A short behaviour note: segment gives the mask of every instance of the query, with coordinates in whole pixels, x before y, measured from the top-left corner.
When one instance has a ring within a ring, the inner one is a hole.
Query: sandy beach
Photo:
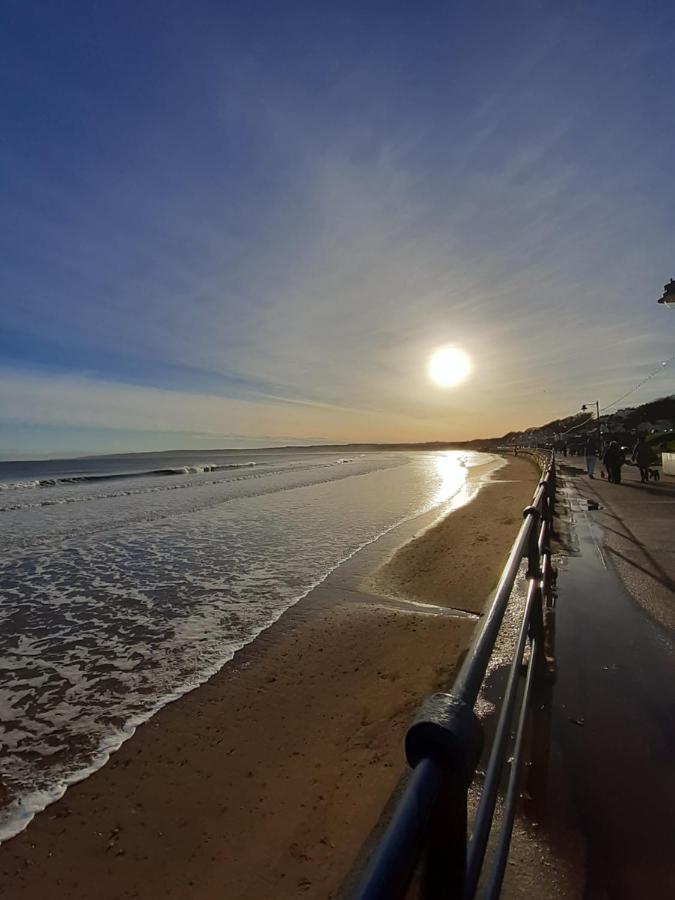
[[[137,731],[102,770],[72,788],[1,849],[0,893],[15,900],[46,898],[206,898],[334,897],[404,770],[402,739],[416,706],[428,693],[448,684],[495,582],[539,475],[529,459],[509,459],[473,501],[416,536],[398,531],[354,557],[200,688],[168,706]]]

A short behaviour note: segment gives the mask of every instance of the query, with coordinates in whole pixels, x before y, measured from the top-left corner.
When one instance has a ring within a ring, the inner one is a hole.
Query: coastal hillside
[[[626,407],[607,414],[601,414],[600,422],[603,433],[627,440],[639,432],[657,434],[675,432],[675,395],[669,395],[635,407]],[[554,420],[539,426],[534,426],[521,431],[511,431],[499,437],[467,442],[464,446],[488,449],[506,444],[567,442],[584,439],[587,434],[592,434],[597,426],[594,410],[590,410]]]

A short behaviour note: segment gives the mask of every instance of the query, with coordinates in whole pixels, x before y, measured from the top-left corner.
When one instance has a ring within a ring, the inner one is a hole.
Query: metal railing
[[[551,452],[530,451],[544,471],[500,577],[493,600],[449,693],[434,694],[424,702],[406,736],[406,756],[412,772],[392,818],[372,858],[356,896],[358,900],[397,900],[406,896],[414,880],[415,895],[426,900],[458,898],[469,900],[477,895],[479,881],[483,900],[499,897],[506,866],[517,801],[517,787],[527,715],[536,674],[544,667],[544,602],[551,597],[555,577],[550,548],[556,489],[555,459]],[[467,840],[468,794],[482,750],[483,730],[474,709],[521,564],[527,558],[527,592],[503,700],[486,768],[483,786],[473,822],[471,838]],[[500,785],[505,775],[505,757],[512,731],[514,735],[507,782],[501,806],[499,831],[485,859]]]

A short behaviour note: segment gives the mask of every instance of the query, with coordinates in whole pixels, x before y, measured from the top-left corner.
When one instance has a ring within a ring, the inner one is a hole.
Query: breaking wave
[[[159,708],[205,681],[346,559],[400,523],[449,501],[452,493],[442,490],[444,475],[434,456],[373,455],[351,465],[331,468],[324,462],[265,472],[266,466],[225,479],[191,479],[191,490],[184,491],[180,480],[152,494],[134,498],[104,497],[84,511],[61,504],[49,511],[27,510],[11,521],[0,560],[0,661],[3,671],[0,699],[1,772],[4,792],[0,806],[0,843],[23,829],[32,817],[74,784],[104,764],[110,754]],[[207,468],[189,466],[143,473],[169,476]],[[468,470],[476,457],[454,454],[458,468]],[[455,495],[466,481],[452,482]],[[13,547],[9,537],[20,535]]]
[[[22,481],[0,483],[0,491],[19,490],[38,488],[54,487],[58,485],[74,485],[88,483],[99,483],[139,478],[155,477],[210,473],[220,471],[255,467],[257,462],[250,461],[241,463],[190,465],[132,472],[82,475],[37,479]]]

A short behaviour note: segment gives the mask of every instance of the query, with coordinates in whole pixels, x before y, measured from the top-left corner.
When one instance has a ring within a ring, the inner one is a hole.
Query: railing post
[[[549,536],[554,535],[555,531],[554,522],[557,485],[557,478],[555,458],[553,456],[547,475],[547,496],[548,500],[547,504],[548,508]]]
[[[540,519],[540,511],[534,506],[527,506],[523,512],[523,518],[531,517],[532,521],[528,538],[527,551],[528,563],[528,567],[526,575],[527,578],[537,577],[541,575],[538,542],[538,530],[537,526]]]
[[[452,777],[453,773],[448,773],[430,822],[428,839],[423,859],[419,895],[419,900],[447,900],[448,896],[462,897],[464,890],[466,868],[468,787],[461,778]]]
[[[413,768],[422,760],[428,758],[436,760],[442,766],[445,775],[442,789],[431,818],[420,886],[420,900],[444,900],[449,896],[462,896],[464,888],[467,844],[467,808],[468,788],[473,778],[482,747],[483,735],[479,721],[470,705],[451,693],[440,693],[431,696],[423,703],[406,736],[406,757]]]
[[[556,480],[555,459],[552,459],[546,480],[547,486],[547,505],[546,528],[543,545],[543,552],[545,557],[543,590],[543,595],[547,606],[551,606],[552,592],[552,587],[555,582],[557,573],[552,563],[551,541],[555,534],[554,522],[555,508]]]
[[[523,512],[524,517],[530,516],[533,520],[528,541],[528,567],[526,575],[527,579],[534,582],[533,602],[530,616],[529,635],[532,644],[538,640],[542,643],[544,638],[543,595],[548,566],[542,562],[548,550],[547,545],[550,523],[548,503],[549,483],[546,476],[541,483],[544,488],[541,505],[542,509],[541,514],[535,506],[529,506]],[[543,547],[540,553],[540,542],[541,532],[540,521],[543,522]],[[539,654],[540,661],[543,654]]]
[[[545,631],[544,624],[542,591],[540,582],[535,590],[534,599],[531,615],[529,632],[530,640],[532,644],[537,640],[542,647],[544,640],[544,635]],[[540,668],[543,661],[543,653],[539,653]]]

